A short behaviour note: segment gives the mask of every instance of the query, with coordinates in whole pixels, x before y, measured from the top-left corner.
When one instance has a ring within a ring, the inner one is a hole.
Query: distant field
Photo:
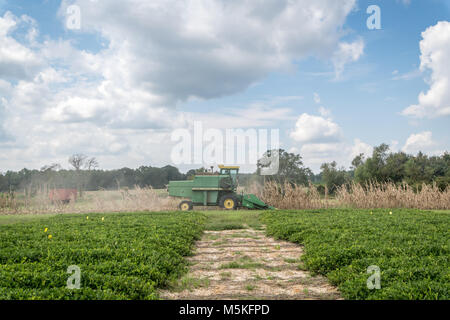
[[[346,299],[450,299],[450,212],[436,211],[402,210],[385,210],[309,210],[301,212],[297,211],[272,212],[263,214],[263,220],[267,225],[268,234],[276,237],[304,245],[306,253],[303,257],[304,268],[327,276],[332,283],[338,286]],[[366,283],[368,278],[367,268],[373,265],[378,266],[380,270],[381,289],[368,290]]]
[[[24,218],[20,221],[3,217],[4,224],[0,226],[0,299],[157,299],[156,289],[179,277],[185,271],[186,263],[183,257],[190,254],[194,240],[198,238],[203,228],[204,218],[201,214],[172,212],[173,213],[134,213],[74,215],[64,215],[42,218]],[[65,287],[69,275],[66,268],[75,264],[81,268],[81,290],[70,290]]]
[[[180,200],[169,198],[166,189],[136,188],[137,189],[86,191],[74,202],[72,201],[68,204],[56,203],[52,203],[47,194],[38,194],[32,197],[26,198],[23,193],[15,193],[15,197],[13,201],[8,201],[7,203],[0,201],[0,214],[36,214],[59,213],[77,213],[100,212],[124,212],[147,211],[163,211],[176,210]]]

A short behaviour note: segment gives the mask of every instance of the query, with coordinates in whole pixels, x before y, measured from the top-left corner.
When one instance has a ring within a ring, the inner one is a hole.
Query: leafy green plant
[[[305,245],[305,254],[301,257],[305,267],[312,272],[326,275],[333,285],[337,285],[346,299],[450,299],[449,236],[450,214],[445,212],[437,212],[413,210],[342,210],[334,209],[330,210],[281,211],[264,213],[262,219],[267,225],[267,233],[278,238]],[[367,272],[367,268],[372,265],[380,267],[381,288],[372,290],[367,287],[367,279],[371,276]]]
[[[184,257],[191,254],[194,241],[199,238],[202,232],[205,219],[203,215],[195,213],[167,212],[158,213],[89,214],[89,219],[84,215],[61,215],[46,219],[0,226],[0,299],[158,299],[157,288],[163,287],[184,273],[188,267]],[[69,276],[66,269],[71,265],[78,265],[81,270],[81,289],[77,290],[66,289],[66,283]]]

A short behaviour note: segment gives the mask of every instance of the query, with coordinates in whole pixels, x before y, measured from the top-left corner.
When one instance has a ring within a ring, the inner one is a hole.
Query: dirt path
[[[240,230],[206,231],[202,239],[196,243],[195,255],[189,259],[191,265],[188,273],[168,290],[160,291],[161,299],[213,300],[218,299],[340,299],[339,292],[322,277],[311,277],[309,272],[301,270],[299,257],[303,254],[302,247],[285,241],[279,241],[266,237],[264,230],[242,229]]]

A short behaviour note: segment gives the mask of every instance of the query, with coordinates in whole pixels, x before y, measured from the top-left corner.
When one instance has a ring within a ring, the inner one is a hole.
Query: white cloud
[[[339,43],[338,49],[334,53],[333,58],[333,62],[335,70],[335,78],[339,80],[344,70],[345,65],[349,63],[357,61],[364,53],[364,48],[365,44],[362,38],[361,38],[351,43],[345,42]]]
[[[419,133],[415,134],[411,134],[408,138],[402,150],[403,152],[408,153],[414,154],[420,151],[427,153],[431,151],[435,148],[437,144],[432,138],[432,132],[428,131],[426,131]]]
[[[315,172],[320,172],[320,167],[323,163],[335,161],[340,165],[349,167],[354,157],[362,153],[369,157],[372,153],[373,147],[359,139],[354,139],[353,144],[344,141],[342,129],[330,118],[315,116],[304,113],[298,119],[294,130],[290,133],[290,137],[300,145],[291,146],[290,152],[299,153],[302,157],[305,165],[309,167]],[[324,107],[321,113],[330,113]]]
[[[446,116],[450,115],[450,79],[450,64],[447,59],[450,55],[450,22],[446,21],[442,21],[432,26],[422,33],[423,40],[420,41],[421,57],[420,71],[431,70],[431,75],[429,81],[430,88],[428,92],[421,92],[418,98],[418,104],[410,106],[402,111],[403,115],[420,118],[427,117],[431,117]]]
[[[52,39],[46,36],[44,42],[39,42],[37,25],[31,18],[24,16],[19,18],[8,12],[0,18],[0,139],[13,138],[15,143],[8,145],[8,156],[0,159],[0,166],[6,168],[13,166],[39,167],[44,162],[64,161],[73,152],[94,153],[109,164],[126,165],[129,158],[131,165],[160,160],[171,152],[159,151],[168,147],[167,133],[173,128],[187,127],[200,116],[211,124],[224,125],[222,119],[212,110],[207,116],[175,107],[182,102],[193,98],[208,99],[240,92],[264,79],[270,72],[288,70],[293,67],[293,62],[312,55],[330,58],[344,33],[342,29],[347,16],[355,6],[355,0],[285,1],[273,0],[262,3],[258,1],[145,1],[141,0],[103,1],[78,0],[62,2],[60,10],[62,21],[68,4],[77,4],[81,7],[82,22],[80,31],[66,30],[66,32],[93,33],[102,37],[106,46],[94,53],[80,49],[71,41]],[[272,104],[256,104],[234,113],[232,109],[226,116],[227,127],[239,127],[267,125],[276,120],[288,119],[291,114],[286,99],[294,103],[300,97],[286,97]],[[18,42],[15,32],[19,27],[27,29],[22,42]],[[114,158],[119,152],[123,152],[123,159]]]
[[[337,142],[341,140],[342,136],[342,131],[340,127],[330,119],[326,119],[322,117],[316,116],[311,115],[304,113],[298,119],[296,123],[295,128],[290,134],[291,138],[298,142],[305,143]]]
[[[342,144],[330,143],[314,143],[312,144],[306,144],[302,146],[300,150],[300,154],[306,158],[308,162],[313,162],[319,160],[322,164],[327,159],[331,159],[338,154],[341,148],[342,148]]]
[[[290,68],[293,60],[302,58],[312,54],[326,55],[335,48],[341,35],[340,29],[355,4],[355,0],[348,0],[337,3],[331,0],[311,1],[304,0],[290,1],[271,0],[266,2],[252,1],[239,2],[205,1],[104,1],[93,3],[89,0],[79,0],[74,3],[80,6],[82,13],[82,31],[100,32],[110,43],[108,50],[120,55],[122,66],[119,71],[116,61],[108,65],[110,76],[124,77],[134,85],[146,85],[155,94],[162,95],[170,102],[184,101],[190,97],[212,98],[241,91],[264,77],[271,71]],[[63,12],[68,3],[64,1],[61,12]]]
[[[343,142],[343,136],[342,129],[329,117],[326,118],[324,114],[329,114],[329,110],[321,107],[322,116],[316,116],[305,113],[298,117],[294,130],[290,132],[290,136],[295,142],[300,144],[299,147],[294,146],[290,148],[291,152],[299,153],[303,158],[304,164],[317,172],[320,170],[320,166],[325,162],[336,160],[342,163],[347,161],[348,153],[344,155],[343,150],[347,149],[345,142]]]
[[[355,139],[352,145],[346,142],[328,143],[318,143],[306,144],[301,147],[299,152],[297,148],[292,148],[292,150],[296,150],[303,158],[304,164],[309,167],[315,172],[320,172],[320,166],[324,163],[328,163],[333,161],[337,162],[339,166],[350,167],[351,163],[355,156],[359,155],[360,153],[364,153],[366,157],[372,155],[373,147],[363,142],[359,139]]]
[[[6,12],[2,18],[0,15],[0,78],[4,80],[12,80],[29,79],[42,67],[42,62],[35,53],[24,45],[15,40],[11,35],[15,29],[22,25],[29,28],[32,28],[33,20],[25,15],[19,19],[9,12]]]
[[[352,147],[351,146],[351,151],[350,156],[352,159],[362,153],[367,157],[372,155],[373,149],[373,147],[366,143],[365,143],[359,139],[354,139],[354,143]]]

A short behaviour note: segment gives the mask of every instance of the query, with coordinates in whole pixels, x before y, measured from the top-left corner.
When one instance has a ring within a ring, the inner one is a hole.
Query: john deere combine
[[[179,205],[180,210],[187,211],[192,210],[194,206],[217,206],[229,210],[234,210],[240,207],[251,209],[275,209],[266,204],[253,194],[236,194],[238,182],[237,176],[240,168],[236,166],[227,166],[219,165],[220,173],[203,173],[195,175],[194,180],[180,181],[170,181],[168,187],[169,196],[184,198],[185,200],[181,201]]]

